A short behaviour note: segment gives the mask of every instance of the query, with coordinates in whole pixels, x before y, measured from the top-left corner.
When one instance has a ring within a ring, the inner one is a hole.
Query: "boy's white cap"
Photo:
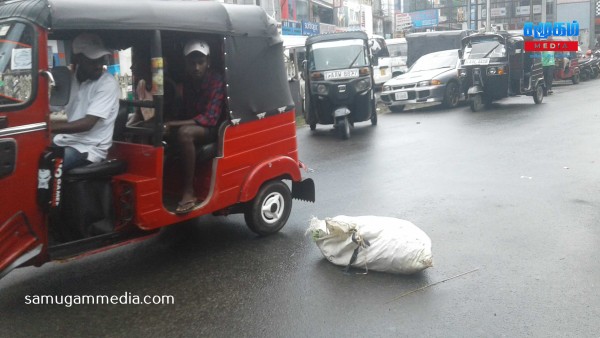
[[[80,53],[84,55],[88,58],[93,60],[98,59],[104,56],[112,54],[113,53],[109,49],[105,48],[101,38],[97,35],[92,33],[82,33],[76,37],[73,41],[72,47],[74,55]]]
[[[191,40],[186,43],[184,47],[184,55],[186,56],[195,51],[197,51],[203,54],[208,56],[210,52],[210,50],[208,45],[205,41],[199,40]]]

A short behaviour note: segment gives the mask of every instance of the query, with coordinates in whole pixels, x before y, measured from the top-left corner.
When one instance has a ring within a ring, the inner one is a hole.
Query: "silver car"
[[[461,84],[458,75],[457,68],[459,64],[459,49],[436,52],[425,55],[418,59],[410,68],[407,73],[398,76],[384,83],[381,95],[381,100],[389,107],[391,111],[398,112],[404,110],[405,105],[436,102],[440,102],[445,106],[450,108],[457,106],[461,98],[464,98],[464,92],[461,88]]]

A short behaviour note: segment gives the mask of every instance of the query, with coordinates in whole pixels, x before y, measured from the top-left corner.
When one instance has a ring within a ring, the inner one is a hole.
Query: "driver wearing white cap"
[[[119,106],[120,89],[115,77],[104,71],[105,57],[113,52],[106,48],[98,35],[89,33],[82,33],[75,38],[72,44],[75,73],[72,80],[70,98],[65,110],[67,115],[67,122],[57,122],[52,125],[52,131],[59,134],[54,137],[53,143],[65,149],[63,168],[66,171],[75,167],[94,162],[98,162],[106,158],[108,150],[112,144],[113,129]]]

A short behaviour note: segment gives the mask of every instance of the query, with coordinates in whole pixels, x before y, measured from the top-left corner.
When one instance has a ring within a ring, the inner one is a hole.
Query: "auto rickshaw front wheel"
[[[340,137],[345,140],[349,139],[350,137],[350,127],[351,125],[348,116],[344,116],[337,119],[334,128],[337,129],[340,134]]]
[[[533,99],[536,105],[542,103],[544,95],[544,87],[538,83],[535,88],[535,90],[533,94]]]
[[[477,112],[483,109],[485,105],[483,101],[483,98],[481,94],[477,94],[473,96],[472,96],[469,101],[471,110],[474,112]]]
[[[292,204],[292,199],[289,187],[283,182],[279,180],[267,181],[260,189],[257,195],[250,203],[244,214],[245,221],[250,230],[261,236],[267,236],[278,232],[286,223],[291,212]]]

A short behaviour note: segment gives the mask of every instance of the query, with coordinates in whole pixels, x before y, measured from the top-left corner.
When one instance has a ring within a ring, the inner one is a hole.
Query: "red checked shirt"
[[[190,82],[183,87],[184,107],[185,107],[184,118],[189,118],[194,120],[198,125],[208,127],[216,126],[218,122],[224,106],[225,98],[225,87],[223,77],[219,74],[209,69],[203,79],[199,90],[193,88]]]

